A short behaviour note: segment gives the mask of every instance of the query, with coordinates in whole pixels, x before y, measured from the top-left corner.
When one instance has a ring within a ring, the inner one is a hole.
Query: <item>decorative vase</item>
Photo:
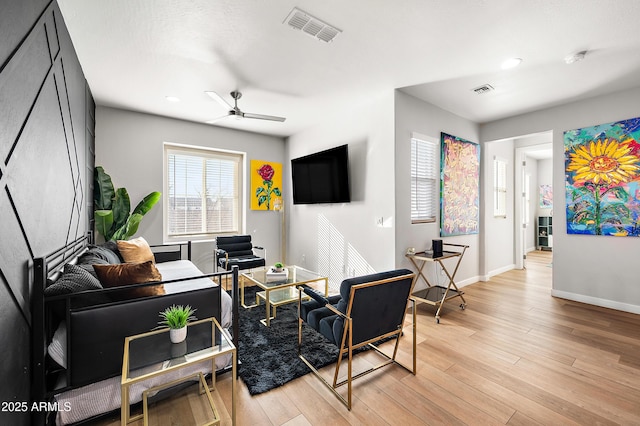
[[[169,330],[170,338],[172,343],[179,343],[185,340],[187,335],[187,326],[177,329],[171,329]]]

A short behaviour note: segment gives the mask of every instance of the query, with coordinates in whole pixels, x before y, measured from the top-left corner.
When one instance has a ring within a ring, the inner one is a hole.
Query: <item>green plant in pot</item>
[[[105,241],[114,240],[127,240],[135,234],[144,215],[151,210],[161,197],[161,193],[156,191],[152,192],[143,198],[131,212],[130,198],[126,188],[114,188],[111,177],[107,174],[101,166],[97,166],[94,171],[94,215],[97,232],[104,237]]]
[[[282,272],[284,269],[284,264],[280,262],[276,262],[273,267],[275,272]]]
[[[172,343],[180,343],[186,339],[187,331],[187,324],[191,321],[196,320],[194,314],[196,310],[189,305],[172,305],[159,313],[161,320],[159,323],[160,326],[167,326],[170,330],[170,336]]]

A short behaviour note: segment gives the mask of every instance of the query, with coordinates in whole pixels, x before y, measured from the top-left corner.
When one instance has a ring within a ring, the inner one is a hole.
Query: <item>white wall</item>
[[[514,191],[514,140],[508,140],[483,144],[482,164],[485,177],[482,188],[482,195],[485,199],[485,206],[481,213],[484,217],[484,225],[483,230],[490,254],[486,260],[486,271],[484,279],[488,278],[514,268],[514,234],[515,230]],[[494,201],[493,162],[496,157],[507,162],[506,173],[507,190],[506,199],[506,217],[494,217]]]
[[[345,104],[343,110],[337,109],[321,119],[316,126],[290,137],[288,141],[288,158],[295,158],[348,143],[349,152],[351,203],[311,205],[292,205],[291,198],[287,198],[286,210],[288,226],[287,261],[329,276],[332,285],[338,285],[343,277],[393,269],[395,265],[394,227],[395,219],[393,124],[393,91],[370,96],[368,103],[359,105]],[[384,228],[377,225],[377,218],[384,218]],[[289,171],[287,184],[291,187]]]
[[[640,313],[640,286],[637,273],[630,265],[634,265],[640,248],[640,239],[604,236],[568,235],[566,231],[563,132],[569,130],[640,116],[640,88],[568,104],[489,123],[480,126],[481,141],[497,140],[549,130],[553,130],[553,163],[554,211],[553,286],[552,294],[561,297],[632,312]]]
[[[284,163],[285,155],[285,141],[281,138],[232,130],[208,125],[106,107],[98,107],[96,111],[96,165],[102,165],[111,176],[115,186],[127,188],[131,199],[132,207],[143,197],[151,191],[163,191],[163,142],[168,142],[245,152],[247,169],[245,176],[245,187],[249,185],[249,166],[251,158]],[[271,211],[253,211],[247,208],[245,232],[251,234],[255,244],[263,246],[267,249],[267,262],[272,263],[280,260],[281,218],[280,213]],[[162,200],[144,218],[136,235],[144,236],[151,244],[163,244]],[[193,249],[193,261],[205,272],[213,271],[213,243],[197,243]],[[249,207],[249,193],[248,188],[245,192],[245,201]]]
[[[478,126],[474,123],[418,99],[403,92],[395,91],[395,226],[395,246],[390,254],[398,267],[411,268],[411,263],[404,256],[407,248],[413,247],[417,250],[430,248],[432,239],[439,239],[439,219],[434,223],[411,224],[410,191],[410,140],[414,131],[440,143],[442,131],[474,142],[479,140]],[[463,259],[456,277],[457,285],[466,285],[477,281],[480,273],[480,234],[448,237],[442,241],[470,246]],[[445,284],[443,275],[435,269],[434,264],[425,266],[428,280]],[[369,164],[368,167],[377,169],[384,164],[388,164],[388,159],[378,164]],[[483,207],[483,194],[481,194],[481,212]],[[418,288],[425,286],[420,281]],[[484,154],[481,150],[481,159]]]

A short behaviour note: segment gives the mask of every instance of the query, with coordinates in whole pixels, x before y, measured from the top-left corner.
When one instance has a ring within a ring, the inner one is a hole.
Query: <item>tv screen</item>
[[[293,195],[293,204],[339,203],[350,202],[348,145],[343,145],[338,147],[291,160]]]

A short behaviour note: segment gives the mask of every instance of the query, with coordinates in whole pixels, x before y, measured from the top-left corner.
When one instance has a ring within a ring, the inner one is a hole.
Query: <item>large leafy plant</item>
[[[94,215],[97,231],[107,240],[127,240],[135,234],[144,215],[160,200],[161,192],[152,192],[142,199],[131,212],[129,194],[125,188],[119,188],[115,189],[110,176],[104,170],[102,166],[97,166],[94,171]]]

